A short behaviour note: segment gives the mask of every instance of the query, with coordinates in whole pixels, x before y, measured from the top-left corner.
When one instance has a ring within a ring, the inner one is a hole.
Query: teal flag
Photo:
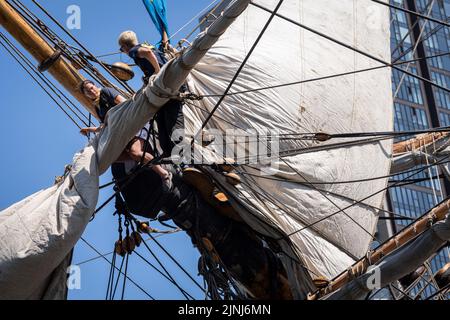
[[[166,0],[143,0],[144,5],[149,13],[151,18],[157,29],[161,35],[162,38],[164,30],[170,38],[169,33],[167,18],[166,13]]]

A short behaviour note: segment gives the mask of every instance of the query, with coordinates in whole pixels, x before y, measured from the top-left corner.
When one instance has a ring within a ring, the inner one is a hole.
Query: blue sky
[[[0,161],[0,210],[4,209],[39,190],[51,186],[55,176],[61,175],[65,165],[70,163],[75,152],[85,145],[86,139],[79,135],[78,130],[57,107],[54,103],[0,46],[0,67],[1,73],[0,84],[2,100],[0,110],[0,147],[2,154]],[[40,3],[60,21],[65,23],[68,17],[66,10],[69,5],[78,5],[81,9],[81,29],[71,32],[96,55],[100,55],[117,51],[116,39],[121,32],[129,29],[136,30],[142,41],[155,42],[159,41],[159,36],[154,28],[141,0],[113,1],[101,0],[92,1],[86,0],[41,0]],[[157,299],[184,299],[179,290],[148,267],[135,255],[131,255],[129,267],[129,276]],[[104,299],[108,280],[109,266],[102,258],[81,265],[82,281],[80,290],[72,290],[69,294],[69,299]],[[113,207],[108,205],[87,228],[83,237],[103,253],[110,252],[117,237],[117,220],[112,217]],[[165,235],[158,239],[193,275],[197,276],[197,267],[198,253],[192,246],[189,238],[183,233],[172,235]],[[203,9],[210,4],[213,0],[167,0],[169,24],[173,33]],[[202,299],[203,295],[193,284],[153,243],[149,242],[170,272],[179,282],[181,286],[196,298]],[[76,264],[98,255],[81,241],[76,247],[73,262]],[[147,296],[130,283],[126,288],[125,299],[146,299]],[[31,0],[22,0],[26,5],[44,21],[49,22]],[[119,55],[103,59],[108,62],[129,61],[127,57]],[[135,70],[138,76],[129,83],[136,89],[141,86],[139,70]],[[195,22],[180,33],[174,40],[178,40],[194,28]],[[112,194],[112,189],[107,189],[101,193],[100,203]],[[105,174],[101,179],[102,183],[111,181],[110,174]],[[150,258],[149,253],[142,249],[140,253]],[[58,30],[51,22],[50,27]]]

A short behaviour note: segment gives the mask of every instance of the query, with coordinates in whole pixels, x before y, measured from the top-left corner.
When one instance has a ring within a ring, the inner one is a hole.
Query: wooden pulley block
[[[123,81],[128,81],[134,78],[135,75],[131,68],[128,64],[121,62],[117,62],[110,66],[110,68],[111,72],[119,79]]]
[[[75,69],[80,70],[84,69],[86,67],[86,63],[78,59],[75,59],[71,61],[71,64]]]
[[[228,204],[229,199],[228,198],[224,193],[220,192],[219,192],[215,194],[214,193],[214,197],[219,203]]]
[[[61,50],[58,49],[49,57],[40,63],[38,67],[38,71],[41,72],[41,73],[46,71],[52,67],[60,58],[62,54]]]
[[[212,258],[213,262],[219,264],[220,262],[221,261],[219,256],[216,251],[214,246],[208,238],[204,237],[203,236],[202,241],[204,246],[211,258]]]
[[[234,220],[238,222],[243,222],[243,220],[233,207],[230,202],[228,198],[225,194],[221,192],[218,192],[214,194],[214,201],[212,204],[216,210],[223,215]]]
[[[330,135],[326,133],[320,132],[315,135],[316,140],[320,142],[325,142],[331,139],[331,136]]]
[[[140,234],[138,233],[140,232],[133,232],[131,235],[132,239],[133,238],[136,245],[138,248],[141,245],[143,240]]]
[[[117,254],[123,257],[126,255],[126,250],[124,250],[123,241],[119,240],[117,242],[116,240],[115,246],[115,250],[116,254]]]
[[[147,223],[143,222],[138,225],[138,231],[142,233],[150,233],[151,231],[151,229]]]
[[[226,180],[228,183],[234,186],[239,185],[241,183],[241,179],[237,174],[233,173],[227,173],[226,175],[225,173]]]

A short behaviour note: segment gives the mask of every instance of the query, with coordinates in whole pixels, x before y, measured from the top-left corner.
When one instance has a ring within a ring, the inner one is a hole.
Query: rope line
[[[274,89],[302,84],[331,79],[339,77],[347,76],[366,72],[378,70],[390,67],[391,66],[383,65],[381,66],[373,67],[330,75],[292,82],[288,83],[269,86],[228,93],[226,96],[233,96],[245,94],[258,92],[266,90]],[[436,58],[438,57],[450,55],[450,52],[446,52],[430,56],[413,59],[406,61],[402,61],[393,63],[393,65],[399,66],[405,64],[410,63]],[[198,95],[196,99],[221,97],[225,95],[222,94],[212,94],[208,95]]]
[[[450,27],[450,24],[444,21],[439,20],[429,16],[424,15],[418,12],[417,12],[401,7],[388,3],[378,0],[371,0],[371,1],[379,4],[385,6],[389,7],[392,9],[398,10],[415,16],[422,18],[426,20],[431,21],[444,26],[446,27]]]
[[[4,41],[0,41],[0,44],[10,55],[23,69],[42,89],[56,104],[73,123],[76,126],[81,130],[81,125],[65,110],[61,103],[57,101],[50,91],[60,98],[62,103],[66,105],[83,124],[85,123],[84,120],[79,117],[67,104],[55,91],[52,86],[44,76],[38,72],[34,72],[34,66],[30,65],[28,61],[26,60],[19,54],[19,59],[14,53],[18,54],[15,47],[10,47],[9,44],[8,39],[4,37],[4,34],[0,32],[0,37]],[[44,83],[48,88],[48,89],[42,84]],[[29,70],[33,70],[33,72]]]
[[[340,211],[337,211],[332,214],[318,220],[304,227],[289,234],[287,235],[290,237],[311,227],[340,213]],[[359,203],[373,197],[374,196],[380,193],[385,191],[389,188],[397,187],[400,183],[396,183],[392,186],[389,186],[378,191],[368,196],[345,208],[344,209],[354,206]],[[426,170],[427,170],[427,167],[425,167],[420,169],[420,171],[414,174],[408,176],[406,179],[408,179],[417,174]],[[439,161],[435,164],[433,165],[438,165],[441,161],[446,160],[450,158],[450,154]]]
[[[132,283],[140,290],[152,300],[155,300],[151,295],[134,281],[128,276],[127,275],[128,280]],[[83,237],[79,238],[90,248],[95,252],[100,255],[102,254],[92,245]],[[111,263],[107,258],[102,256],[102,257],[108,264],[112,264]],[[113,268],[118,271],[119,269],[116,267]]]
[[[391,63],[385,61],[369,53],[363,51],[357,48],[351,46],[329,36],[305,25],[301,23],[295,21],[281,14],[275,13],[276,16],[280,18],[298,26],[308,31],[328,40],[348,49],[358,53],[365,56],[386,66],[394,69],[404,73],[414,78],[422,81],[442,90],[446,92],[450,92],[450,89],[442,86],[434,82],[429,79],[426,79],[420,76],[405,70]],[[251,6],[252,5],[270,13],[274,13],[271,10],[257,3],[251,2]]]
[[[228,85],[224,93],[224,96],[220,98],[211,112],[205,120],[196,136],[196,138],[201,134],[202,130],[206,127],[208,123],[211,119],[214,114],[220,106],[224,99],[226,94],[229,92],[245,66],[262,38],[273,20],[275,16],[282,4],[283,4],[284,0],[280,0],[260,33],[255,41],[235,74]]]

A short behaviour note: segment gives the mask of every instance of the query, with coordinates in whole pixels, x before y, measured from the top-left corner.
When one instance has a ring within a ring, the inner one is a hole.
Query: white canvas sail
[[[278,162],[281,171],[276,175],[277,180],[240,175],[245,183],[235,188],[225,184],[242,216],[254,229],[275,238],[292,233],[364,198],[386,186],[387,179],[349,184],[333,184],[334,181],[344,181],[388,175],[390,168],[391,141],[288,157]],[[387,68],[363,73],[226,97],[207,126],[224,131],[238,127],[244,130],[256,129],[264,134],[267,129],[285,133],[314,133],[318,132],[337,133],[383,131],[393,131],[392,109],[391,70]],[[293,82],[378,66],[380,63],[305,30],[276,16],[232,88],[233,92]],[[278,13],[385,61],[390,61],[389,32],[389,10],[368,0],[327,1],[323,0],[285,0]],[[332,278],[366,254],[376,227],[378,212],[364,204],[358,204],[290,237],[297,257],[303,260],[312,275]],[[247,10],[196,67],[189,79],[190,90],[200,95],[215,95],[223,93],[269,18],[271,14],[251,5]],[[188,133],[195,135],[219,97],[207,97],[185,109]],[[311,147],[310,141],[281,141],[280,150]],[[382,192],[363,202],[376,207],[381,206],[384,193]],[[272,10],[276,7],[277,0],[255,0],[257,4]],[[296,184],[297,182],[331,182],[320,186],[322,193],[309,186]],[[267,192],[273,200],[262,199],[259,193]],[[213,144],[205,149],[205,156],[215,148]],[[237,171],[249,172],[248,167],[242,166]],[[216,175],[218,181],[224,181],[220,175]]]

